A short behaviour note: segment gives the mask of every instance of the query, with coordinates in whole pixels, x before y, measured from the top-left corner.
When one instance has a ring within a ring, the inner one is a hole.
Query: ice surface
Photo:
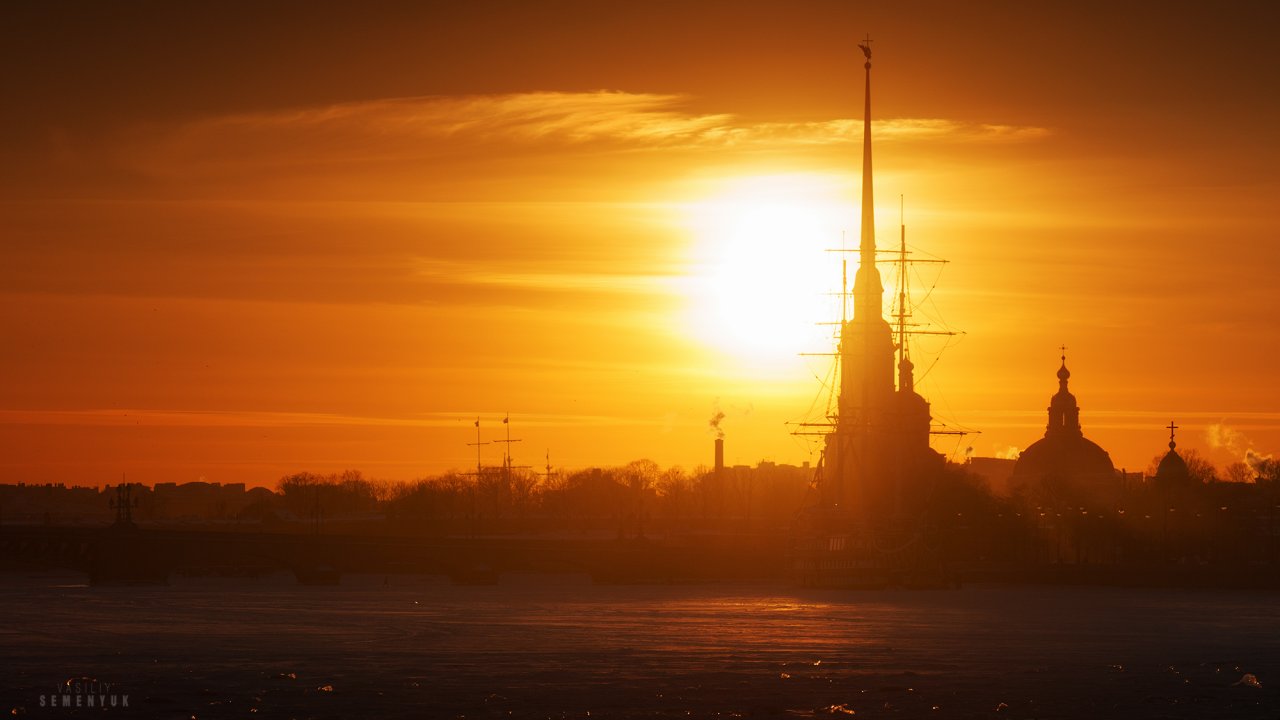
[[[1051,718],[1276,718],[1280,713],[1279,683],[1255,684],[1258,679],[1280,675],[1280,623],[1275,594],[1099,588],[974,588],[934,592],[852,592],[804,590],[778,585],[595,586],[578,577],[505,577],[495,586],[456,586],[437,578],[345,578],[338,587],[299,587],[288,578],[184,580],[159,588],[92,588],[60,577],[0,577],[0,690],[5,714],[18,707],[37,713],[38,698],[69,677],[93,677],[129,691],[136,717],[411,717],[623,718],[832,716],[961,718],[1001,716]]]

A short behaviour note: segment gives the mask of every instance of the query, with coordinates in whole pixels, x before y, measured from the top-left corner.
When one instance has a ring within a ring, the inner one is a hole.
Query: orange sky
[[[1060,344],[1066,344],[1085,431],[1127,469],[1142,469],[1164,446],[1171,417],[1183,426],[1179,441],[1219,462],[1280,449],[1280,385],[1275,380],[1278,231],[1280,63],[1267,36],[1280,17],[1266,5],[1064,3],[709,3],[364,3],[25,5],[0,10],[0,82],[9,110],[0,122],[0,482],[212,481],[270,485],[288,471],[355,468],[399,480],[473,464],[474,417],[491,440],[511,412],[518,464],[620,464],[639,457],[689,467],[710,462],[709,416],[722,409],[730,463],[816,461],[815,449],[783,424],[820,415],[827,359],[797,354],[831,350],[818,321],[834,319],[840,231],[857,234],[862,81],[857,39],[872,33],[878,236],[883,247],[895,240],[902,194],[910,244],[952,262],[918,274],[919,313],[967,334],[915,348],[937,419],[982,433],[936,444],[945,453],[1005,454],[1041,437]]]

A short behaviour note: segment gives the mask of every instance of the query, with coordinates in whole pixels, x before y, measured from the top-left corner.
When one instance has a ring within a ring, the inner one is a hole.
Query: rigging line
[[[921,247],[918,247],[911,243],[907,243],[907,248],[913,253],[917,253],[927,255],[931,258],[937,260],[942,260],[944,264],[949,263],[946,259]]]
[[[806,421],[811,421],[816,418],[815,409],[820,399],[824,394],[827,398],[827,404],[824,410],[824,419],[830,412],[830,399],[834,393],[831,389],[835,380],[836,374],[835,369],[835,362],[832,360],[830,372],[832,380],[830,382],[820,378],[819,381],[825,390],[825,392],[821,391],[814,396],[808,409],[805,414]],[[806,438],[803,442],[806,443],[806,451],[811,457],[816,450],[816,440],[810,440]],[[797,438],[796,443],[802,442]],[[797,437],[795,433],[792,433],[793,437]]]
[[[922,305],[927,302],[931,302],[931,296],[941,280],[941,271],[940,269],[938,276],[935,277],[924,294],[918,302],[917,306]],[[915,270],[916,276],[921,282],[923,285],[923,278],[919,270]]]
[[[923,247],[909,242],[907,246],[909,253],[913,255],[924,255],[929,257],[925,260],[914,261],[918,264],[925,262],[932,264],[946,265],[951,263],[951,261]]]
[[[944,317],[941,310],[931,298],[928,300],[929,304],[929,310],[922,310],[926,315],[940,324],[949,328],[949,324]]]
[[[922,329],[916,334],[936,336],[944,338],[951,338],[965,334],[965,331],[958,330],[941,318],[934,317],[926,311],[921,311],[918,316],[927,321],[916,324]],[[948,340],[938,344],[940,348],[937,352],[942,352],[950,347]],[[932,331],[927,328],[938,328]]]
[[[979,432],[971,427],[962,424],[954,420],[956,416],[947,396],[944,393],[936,392],[929,396],[940,400],[945,407],[945,417],[953,419],[951,425],[944,423],[940,423],[949,427],[953,426],[966,432],[974,433]],[[930,388],[937,388],[931,383]]]
[[[811,370],[810,373],[814,379],[819,385],[821,390],[829,390],[829,387],[826,378]],[[813,408],[817,401],[815,396],[815,400],[811,401],[810,410]]]
[[[923,382],[927,378],[929,374],[939,361],[942,353],[940,351],[933,359],[929,366],[918,376],[917,382]]]
[[[794,433],[790,433],[794,446],[800,449],[810,457],[812,457],[814,450],[812,442],[802,438]]]
[[[932,281],[932,284],[936,286],[941,280],[943,275],[946,271],[946,265],[949,264],[946,260],[939,263],[930,263],[939,265]],[[915,263],[913,267],[918,276],[923,280],[922,270],[914,266],[920,263]]]
[[[934,256],[935,259],[914,260],[910,259],[905,262],[913,267],[926,264],[939,266],[936,271],[939,275],[945,271],[946,266],[950,264],[950,261]],[[908,255],[914,255],[923,251],[908,245]]]
[[[829,396],[831,391],[831,386],[825,378],[816,373],[812,373],[814,377],[819,383],[821,387],[819,393],[815,395],[803,416],[807,420],[814,418],[814,412],[819,400],[824,394]]]
[[[838,359],[834,359],[831,364],[831,381],[829,387],[832,389],[827,393],[826,406],[824,412],[824,417],[830,417],[833,413],[833,409],[836,409],[838,405],[838,389],[840,378],[840,365]]]
[[[933,285],[930,285],[923,295],[915,304],[912,310],[921,309],[927,304],[936,310],[936,305],[932,299],[932,295],[937,286],[937,281],[935,281]]]
[[[962,339],[968,335],[963,331],[956,331],[948,330],[946,331],[931,333],[921,333],[921,335],[940,338],[941,346],[934,350],[930,349],[929,353],[939,358],[957,345]],[[933,367],[931,366],[925,370],[926,374]]]
[[[932,297],[936,289],[940,284],[942,278],[939,276],[934,279],[933,283],[926,292],[924,297],[922,298],[922,302],[927,302],[934,307],[936,312],[941,316],[941,311],[936,309],[936,304]]]
[[[809,420],[815,417],[814,411],[820,399],[825,395],[829,398],[832,393],[835,373],[831,370],[826,371],[832,375],[832,381],[826,380],[824,376],[819,376],[817,372],[813,370],[812,366],[807,366],[807,368],[821,386],[818,393],[814,395],[809,406],[802,416],[805,420]]]
[[[942,278],[941,276],[944,271],[940,269],[935,273],[933,277],[927,280],[924,278],[923,271],[919,268],[913,268],[916,277],[920,279],[920,284],[928,284],[931,288],[935,288],[941,282]]]
[[[937,418],[934,418],[941,427],[954,429],[958,432],[969,434],[982,434],[982,430],[976,430],[968,425],[966,425],[955,419],[954,411],[947,400],[946,396],[941,393],[934,393],[930,397],[938,397],[943,405],[947,405],[945,413],[938,414]]]

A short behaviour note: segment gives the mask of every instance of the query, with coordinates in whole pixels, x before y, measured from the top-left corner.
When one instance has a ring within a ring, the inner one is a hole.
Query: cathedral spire
[[[876,260],[871,162],[870,107],[870,39],[859,46],[866,57],[867,80],[864,127],[863,188],[862,227],[859,263],[853,282],[853,318],[843,324],[841,332],[841,414],[865,424],[879,422],[874,409],[887,407],[894,392],[894,349],[892,331],[884,316],[883,299],[884,291]]]
[[[863,135],[862,193],[860,250],[860,258],[863,264],[874,266],[875,255],[874,199],[872,174],[871,107],[871,42],[869,35],[860,46],[866,58],[865,67],[864,124]]]
[[[895,354],[894,331],[886,317],[883,282],[877,264],[871,130],[871,39],[858,44],[865,57],[861,217],[859,263],[853,283],[853,316],[846,320],[842,314],[839,350],[840,389],[834,432],[827,436],[823,473],[835,480],[824,488],[824,502],[858,508],[869,519],[904,512],[909,495],[920,488],[917,475],[927,469],[941,471],[942,457],[929,448],[930,424],[929,404],[914,391],[913,367],[904,350],[898,369],[901,387],[895,387]],[[899,337],[905,337],[904,324],[908,306],[905,293],[899,296]],[[905,261],[905,247],[900,257]]]

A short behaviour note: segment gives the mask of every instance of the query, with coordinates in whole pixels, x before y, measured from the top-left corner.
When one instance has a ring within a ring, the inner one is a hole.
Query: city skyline
[[[77,24],[36,5],[7,11],[4,87],[23,111],[4,121],[2,310],[1,481],[91,484],[207,480],[270,486],[285,473],[351,468],[396,481],[474,465],[475,421],[494,433],[509,412],[522,442],[512,453],[529,465],[621,465],[638,458],[687,467],[710,463],[710,417],[722,412],[730,464],[817,462],[819,446],[791,436],[786,423],[808,419],[828,360],[800,354],[829,352],[841,271],[829,248],[857,243],[862,37],[875,41],[877,232],[882,250],[897,237],[900,207],[909,245],[952,262],[918,279],[930,293],[922,313],[965,335],[915,347],[920,392],[948,425],[982,432],[934,447],[949,457],[1006,455],[1040,438],[1064,343],[1085,431],[1122,467],[1137,472],[1163,452],[1171,419],[1182,428],[1178,442],[1220,465],[1280,447],[1280,392],[1273,380],[1277,172],[1275,60],[1261,34],[1272,11],[1263,6],[1170,4],[1154,15],[1103,4],[920,3],[887,9],[837,3],[598,7],[588,3],[377,6],[368,11],[329,5],[84,7]]]

